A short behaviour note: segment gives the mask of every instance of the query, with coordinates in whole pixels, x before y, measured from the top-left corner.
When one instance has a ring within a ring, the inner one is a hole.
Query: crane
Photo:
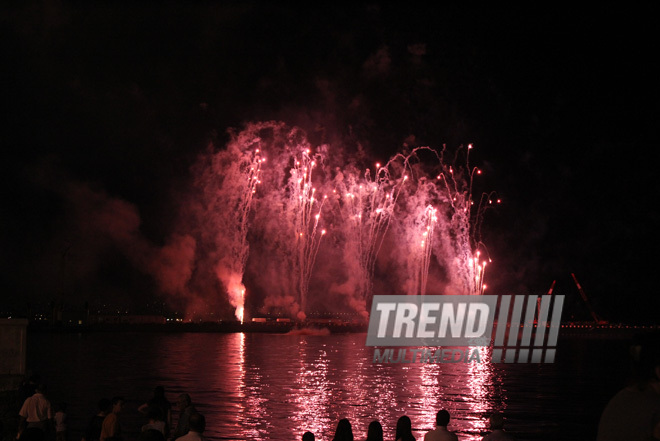
[[[607,324],[607,321],[598,316],[598,315],[592,307],[583,289],[577,279],[574,273],[570,273],[577,287],[579,292],[593,319],[597,324]],[[554,287],[554,281],[553,284]],[[552,286],[551,289],[552,292]]]

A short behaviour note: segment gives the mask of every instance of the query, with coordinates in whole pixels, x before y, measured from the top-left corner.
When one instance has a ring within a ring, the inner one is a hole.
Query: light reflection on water
[[[128,401],[122,420],[126,439],[135,438],[144,421],[135,409],[149,398],[154,385],[163,384],[172,403],[180,392],[189,392],[198,410],[207,417],[206,438],[253,440],[261,439],[298,440],[304,431],[310,430],[321,440],[332,440],[337,420],[349,417],[356,439],[365,439],[368,425],[375,418],[382,423],[386,439],[393,439],[396,420],[404,414],[411,418],[415,436],[421,440],[425,432],[433,428],[437,409],[446,408],[451,414],[450,430],[457,431],[461,440],[479,440],[487,430],[487,416],[494,411],[504,411],[510,428],[522,439],[552,439],[552,434],[563,433],[579,439],[594,438],[594,422],[610,392],[603,392],[601,381],[617,370],[595,369],[584,358],[576,365],[568,356],[562,365],[559,347],[557,364],[551,365],[518,365],[490,364],[489,348],[479,347],[483,363],[427,364],[372,364],[373,348],[365,347],[366,334],[323,335],[227,334],[90,333],[82,335],[66,334],[31,334],[28,343],[28,366],[49,382],[51,399],[68,401],[72,441],[78,438],[101,396],[124,395]],[[592,410],[580,416],[577,410],[585,407]],[[566,344],[565,354],[577,350]]]

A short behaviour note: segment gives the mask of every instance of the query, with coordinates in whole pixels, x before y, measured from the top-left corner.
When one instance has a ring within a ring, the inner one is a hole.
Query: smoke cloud
[[[182,211],[187,226],[198,244],[196,275],[211,271],[226,298],[241,319],[243,308],[247,306],[251,315],[272,313],[302,320],[311,313],[349,310],[366,318],[376,278],[385,278],[390,293],[423,294],[427,293],[478,294],[483,291],[484,262],[480,258],[481,250],[471,223],[481,215],[484,207],[472,200],[471,184],[475,170],[464,164],[445,163],[444,152],[421,147],[405,154],[397,154],[387,163],[377,164],[344,155],[342,149],[325,144],[311,145],[303,129],[272,121],[248,124],[239,132],[233,132],[227,147],[211,146],[194,167],[195,189]]]

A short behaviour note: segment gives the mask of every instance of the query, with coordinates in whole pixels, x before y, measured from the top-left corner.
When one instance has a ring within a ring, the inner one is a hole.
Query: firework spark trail
[[[365,261],[368,269],[369,280],[373,281],[375,268],[376,258],[382,246],[386,234],[389,228],[391,218],[393,214],[398,198],[402,191],[403,185],[408,179],[406,175],[392,182],[390,178],[389,163],[380,168],[380,164],[376,164],[377,167],[374,190],[380,190],[378,193],[374,191],[370,203],[371,210],[370,217],[374,222],[370,222]],[[369,175],[365,175],[368,181]]]
[[[407,183],[405,187],[401,185],[398,192],[403,192],[402,200],[394,217],[398,237],[404,248],[404,252],[401,264],[405,271],[404,291],[408,294],[426,294],[431,259],[435,237],[435,226],[437,222],[437,209],[433,206],[439,203],[435,183],[427,178],[426,174],[419,164],[419,152],[429,152],[441,163],[441,158],[434,149],[426,147],[420,147],[413,150],[407,155],[399,154],[392,158],[387,165],[399,169],[402,176],[402,184]]]
[[[282,314],[286,317],[305,319],[308,300],[309,284],[312,276],[315,260],[320,248],[320,239],[326,233],[320,226],[323,199],[318,198],[312,179],[316,175],[315,170],[322,159],[322,154],[311,155],[310,145],[301,129],[287,127],[284,123],[272,121],[248,125],[245,131],[261,138],[262,151],[268,154],[268,166],[262,169],[261,184],[255,198],[254,214],[250,227],[250,240],[254,240],[249,266],[252,276],[250,281],[262,298],[261,311]]]
[[[298,298],[302,318],[306,312],[309,284],[320,245],[321,238],[327,231],[322,230],[317,234],[321,212],[326,196],[319,200],[315,197],[316,191],[312,181],[313,170],[317,165],[317,161],[323,158],[319,155],[314,158],[310,156],[310,149],[303,149],[291,170],[291,176],[289,180],[289,190],[290,204],[293,210],[294,226],[293,233],[295,234],[296,248],[295,272],[297,276]],[[314,215],[315,206],[319,207]]]
[[[405,258],[400,259],[402,266],[407,269],[404,288],[409,293],[426,294],[432,254],[441,266],[445,270],[448,281],[442,292],[446,294],[482,294],[485,288],[484,277],[487,261],[479,261],[484,247],[480,237],[480,228],[487,202],[492,203],[491,194],[483,194],[475,212],[472,197],[474,175],[482,173],[478,168],[469,169],[469,144],[465,157],[465,166],[456,166],[462,148],[457,151],[451,163],[446,163],[444,149],[439,152],[428,147],[415,148],[408,156],[399,154],[390,161],[398,160],[402,168],[411,175],[410,184],[406,187],[405,196],[395,217],[399,239],[406,251]],[[430,152],[437,160],[440,172],[434,181],[427,179],[428,173],[422,164],[418,155],[423,152]]]
[[[432,205],[436,202],[433,187],[426,178],[416,179],[412,177],[395,215],[394,222],[396,235],[402,251],[396,254],[400,263],[400,267],[403,272],[404,288],[406,294],[413,295],[425,295],[433,247],[435,238],[436,210]]]
[[[436,176],[447,202],[445,214],[441,228],[442,242],[446,248],[453,251],[453,261],[446,261],[445,264],[454,269],[454,284],[453,289],[459,293],[476,294],[483,294],[486,261],[479,262],[483,245],[480,239],[480,229],[484,208],[483,204],[484,196],[482,195],[474,217],[472,216],[474,202],[472,198],[472,192],[475,173],[480,174],[480,170],[475,167],[470,170],[469,161],[469,155],[472,145],[468,145],[465,156],[465,167],[455,167],[460,150],[456,153],[452,166],[441,162],[441,172]],[[444,149],[440,156],[444,157]]]
[[[235,308],[236,318],[242,322],[244,317],[245,287],[242,280],[249,253],[249,244],[247,238],[249,227],[249,217],[257,186],[260,182],[261,168],[265,160],[259,148],[260,139],[256,137],[248,137],[248,133],[242,133],[230,143],[227,149],[216,153],[212,161],[212,177],[206,179],[210,181],[207,188],[216,226],[219,232],[216,236],[217,252],[221,253],[215,269],[217,277],[222,283],[227,293],[230,304]]]
[[[366,314],[366,307],[371,296],[376,260],[388,229],[398,193],[399,183],[395,180],[391,180],[388,168],[376,163],[376,170],[373,179],[368,168],[361,176],[357,170],[350,168],[336,175],[334,192],[339,192],[336,202],[339,207],[340,218],[344,220],[343,234],[345,238],[344,243],[344,258],[346,262],[349,279],[353,281],[353,286],[356,292],[352,305],[358,312]]]
[[[259,147],[252,152],[248,151],[243,156],[243,163],[240,168],[243,172],[242,175],[245,185],[245,190],[240,196],[236,212],[237,216],[238,230],[238,234],[237,238],[239,242],[237,247],[233,249],[233,259],[236,264],[232,285],[227,286],[230,298],[236,300],[231,304],[236,307],[236,316],[239,321],[244,322],[245,289],[242,280],[249,252],[249,244],[247,240],[247,236],[249,227],[248,222],[250,210],[259,180],[262,164],[266,161],[261,156]],[[255,138],[255,142],[261,141]]]
[[[424,295],[426,294],[426,290],[428,279],[428,275],[430,266],[433,241],[435,236],[434,231],[435,224],[437,223],[438,219],[436,215],[438,209],[436,209],[430,205],[427,206],[425,211],[426,225],[426,231],[423,232],[423,238],[421,242],[422,253],[421,266],[421,271],[419,279],[419,294]]]

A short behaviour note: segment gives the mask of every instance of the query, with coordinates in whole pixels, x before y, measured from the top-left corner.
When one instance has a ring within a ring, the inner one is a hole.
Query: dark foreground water
[[[135,439],[144,420],[136,408],[150,397],[154,386],[163,385],[171,402],[182,392],[189,392],[198,410],[207,417],[207,435],[208,439],[273,440],[299,440],[303,431],[310,430],[321,440],[331,440],[338,419],[346,417],[351,421],[356,440],[365,439],[368,423],[377,418],[383,425],[386,439],[393,440],[396,421],[404,413],[412,419],[415,437],[421,441],[425,432],[433,427],[436,410],[447,408],[453,417],[449,428],[457,432],[460,440],[479,440],[487,431],[486,417],[495,410],[504,412],[509,430],[521,440],[595,440],[598,418],[606,402],[623,384],[627,371],[627,342],[621,338],[581,338],[559,339],[556,363],[519,365],[482,363],[434,364],[372,364],[373,349],[364,346],[366,334],[306,335],[189,333],[185,334],[138,333],[51,334],[33,332],[28,339],[28,368],[39,373],[48,384],[51,401],[68,401],[71,434],[70,441],[78,440],[100,397],[124,396],[128,401],[121,418],[126,440]]]

